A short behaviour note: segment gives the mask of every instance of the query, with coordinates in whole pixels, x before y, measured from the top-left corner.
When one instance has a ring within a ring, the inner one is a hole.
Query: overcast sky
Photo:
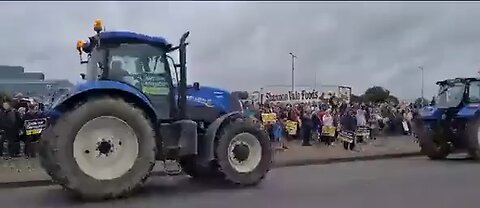
[[[1,31],[0,64],[25,66],[27,71],[43,71],[48,78],[66,78],[76,82],[85,68],[78,64],[78,55],[75,50],[76,39],[84,39],[93,34],[92,23],[95,18],[101,18],[108,30],[130,30],[151,35],[161,35],[174,44],[185,30],[191,31],[188,58],[189,82],[198,81],[203,85],[219,86],[231,90],[243,89],[254,90],[266,85],[279,84],[289,85],[291,81],[291,66],[289,52],[294,52],[298,57],[296,64],[296,84],[313,85],[317,73],[317,84],[343,84],[353,86],[353,93],[360,93],[373,84],[383,86],[401,98],[419,97],[421,87],[421,74],[417,66],[425,67],[425,94],[430,96],[435,90],[434,81],[450,77],[477,76],[480,68],[480,4],[475,2],[451,3],[393,2],[389,3],[315,2],[222,2],[99,2],[51,2],[47,3],[27,2],[0,2],[0,23]]]

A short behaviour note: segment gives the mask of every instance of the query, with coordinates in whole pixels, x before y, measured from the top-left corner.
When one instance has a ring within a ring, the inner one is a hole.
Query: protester
[[[8,157],[18,157],[20,149],[19,137],[19,133],[23,126],[20,115],[17,110],[13,109],[10,101],[3,101],[3,109],[2,114],[0,117],[2,120],[1,122],[0,120],[1,128],[4,132],[3,136],[6,138],[4,139],[8,144],[7,146],[8,150]],[[2,156],[3,154],[3,148],[1,148],[2,150]],[[0,146],[4,147],[3,144]]]
[[[40,136],[38,135],[26,135],[24,138],[24,144],[25,142],[24,150],[24,154],[28,157],[36,157],[36,145],[38,141]],[[32,103],[28,105],[28,110],[25,115],[24,117],[24,121],[29,120],[37,119],[41,117],[41,112],[39,111],[39,107],[37,103]]]
[[[352,133],[357,129],[358,121],[359,120],[358,117],[355,117],[354,113],[351,109],[350,111],[346,111],[340,120],[341,128],[342,131],[346,131]]]
[[[403,114],[404,121],[406,124],[407,130],[409,130],[405,132],[405,134],[410,135],[412,134],[412,125],[413,115],[410,109],[406,109]]]
[[[334,127],[334,119],[331,113],[332,113],[332,111],[331,109],[327,109],[324,115],[323,114],[322,123],[323,124],[322,128],[325,129]],[[333,145],[333,137],[329,135],[323,135],[322,133],[322,139],[325,143],[327,145]],[[322,132],[323,134],[323,129]]]
[[[319,109],[317,108],[315,108],[311,115],[311,119],[313,124],[313,131],[312,129],[313,134],[313,138],[315,138],[315,140],[318,140],[321,132],[322,123],[319,117],[318,116]]]
[[[283,138],[282,139],[283,129],[282,124],[279,119],[270,125],[272,126],[272,133],[275,141],[279,143],[281,148],[284,150],[288,149],[288,148]]]
[[[291,105],[287,105],[288,116],[288,120],[293,122],[297,122],[297,129],[299,129],[299,127],[298,123],[299,119],[297,111]],[[288,139],[291,140],[295,138],[297,134],[293,135],[289,133],[288,135]],[[297,131],[298,133],[298,130]]]
[[[356,115],[356,122],[358,126],[367,126],[366,113],[365,108],[366,107],[362,106],[357,110]]]
[[[303,141],[302,146],[311,146],[310,142],[311,136],[312,138],[313,123],[311,118],[311,114],[308,109],[303,113],[301,121],[301,128]]]

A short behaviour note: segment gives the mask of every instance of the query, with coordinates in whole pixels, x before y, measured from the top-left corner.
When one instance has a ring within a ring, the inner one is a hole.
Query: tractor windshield
[[[469,103],[480,103],[480,81],[471,81],[469,87],[469,95],[468,97]]]
[[[447,84],[440,85],[440,87],[439,92],[437,96],[437,106],[441,108],[446,108],[457,107],[462,101],[465,89],[465,84],[461,83],[449,83]]]
[[[117,44],[113,46],[108,45],[93,51],[90,58],[87,69],[86,79],[97,79],[101,78],[110,80],[114,80],[124,82],[141,89],[149,91],[153,90],[156,91],[154,94],[158,93],[163,94],[168,93],[168,89],[171,82],[170,77],[169,67],[167,63],[165,53],[162,49],[145,44]],[[105,66],[109,69],[104,71]]]

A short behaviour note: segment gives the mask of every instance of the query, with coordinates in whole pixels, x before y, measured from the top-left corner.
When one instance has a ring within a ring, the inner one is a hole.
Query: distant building
[[[67,80],[45,80],[45,75],[40,72],[25,72],[24,67],[20,66],[10,66],[0,65],[0,91],[9,93],[13,95],[20,93],[25,96],[29,96],[42,98],[51,96],[54,92],[63,89],[67,89],[73,86],[73,84]]]

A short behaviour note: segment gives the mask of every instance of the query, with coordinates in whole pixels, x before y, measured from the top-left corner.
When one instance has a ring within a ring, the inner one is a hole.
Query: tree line
[[[391,94],[389,90],[384,88],[380,86],[374,86],[369,88],[361,95],[356,95],[352,94],[351,97],[351,101],[359,103],[364,102],[382,103],[386,102],[390,103],[399,104],[399,101],[397,97]],[[423,98],[423,99],[419,97],[414,102],[415,105],[426,105],[430,103],[429,99]]]

